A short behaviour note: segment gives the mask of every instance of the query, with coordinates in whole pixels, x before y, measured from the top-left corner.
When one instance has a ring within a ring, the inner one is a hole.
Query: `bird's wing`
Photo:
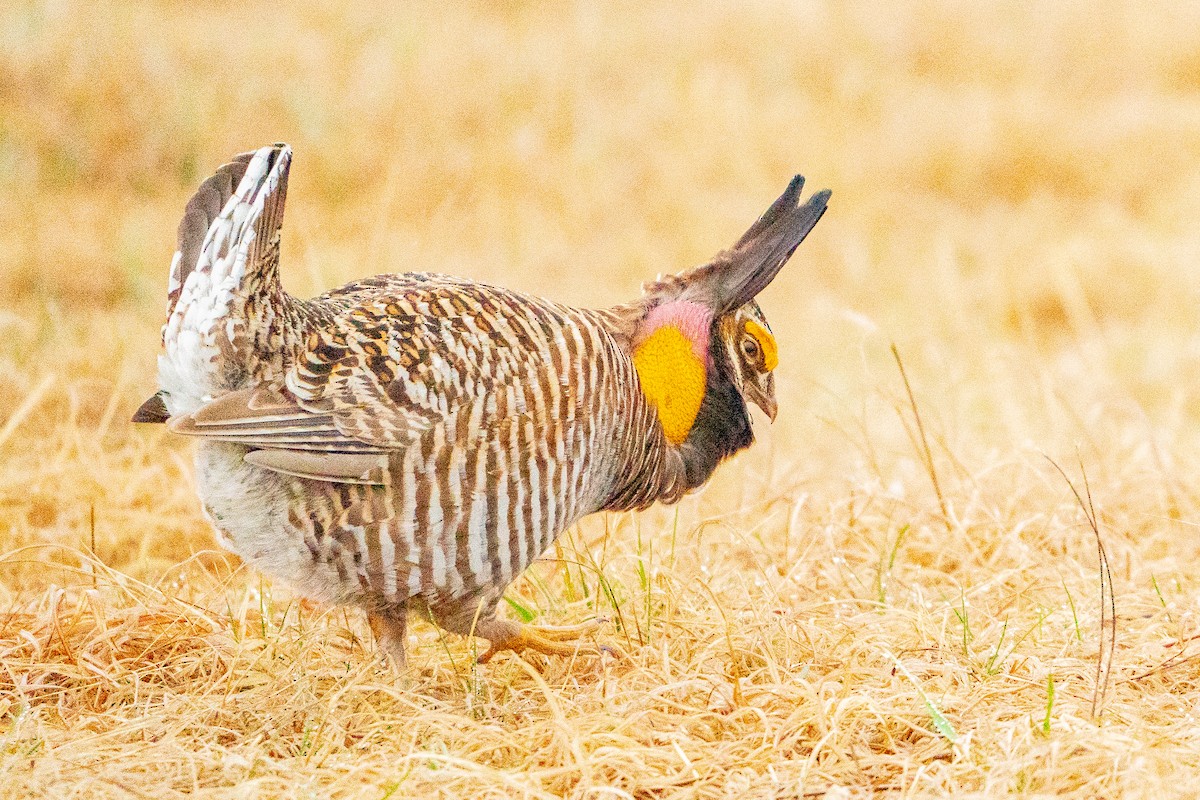
[[[220,396],[191,414],[173,417],[166,423],[172,432],[218,441],[232,442],[257,449],[245,455],[248,462],[298,477],[360,483],[378,483],[384,480],[387,462],[387,450],[347,436],[339,430],[333,414],[306,409],[280,387],[260,384]]]
[[[220,396],[189,415],[174,418],[167,424],[173,432],[257,448],[246,455],[247,462],[300,477],[339,482],[385,483],[388,456],[412,445],[433,428],[444,425],[465,445],[502,434],[515,423],[532,420],[536,429],[560,415],[572,418],[576,405],[571,387],[558,378],[559,370],[549,353],[518,346],[492,328],[479,326],[476,315],[397,313],[396,305],[383,297],[349,309],[314,332],[281,385],[258,385]]]

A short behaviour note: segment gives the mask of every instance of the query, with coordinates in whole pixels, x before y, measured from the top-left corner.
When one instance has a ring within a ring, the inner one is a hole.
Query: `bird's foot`
[[[385,661],[390,660],[399,671],[403,672],[407,667],[405,650],[406,640],[406,619],[403,614],[385,616],[372,613],[368,613],[368,622],[376,640],[380,655]]]
[[[505,638],[492,640],[487,651],[478,658],[478,663],[485,663],[498,653],[505,650],[517,652],[525,650],[533,650],[547,655],[572,656],[579,654],[588,655],[600,655],[607,654],[621,656],[620,652],[611,646],[583,640],[580,638],[598,630],[601,625],[600,621],[596,620],[585,623],[567,626],[537,626],[521,625],[514,634]]]

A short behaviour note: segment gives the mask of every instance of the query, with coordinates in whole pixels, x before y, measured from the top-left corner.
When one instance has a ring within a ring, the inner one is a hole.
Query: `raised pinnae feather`
[[[829,189],[812,194],[806,203],[797,205],[804,185],[804,176],[796,175],[782,194],[729,249],[723,250],[707,263],[691,270],[646,284],[643,289],[645,295],[665,300],[682,298],[705,303],[718,315],[728,313],[748,303],[773,280],[826,210],[830,194]]]
[[[772,281],[825,212],[830,195],[829,190],[823,190],[811,196],[803,205],[792,207],[782,201],[794,202],[804,179],[798,175],[787,191],[755,225],[760,228],[751,235],[749,231],[728,255],[728,265],[717,270],[717,279],[720,283],[719,296],[725,312],[733,311],[751,301]]]
[[[777,221],[784,214],[796,207],[806,179],[801,175],[795,175],[782,195],[775,201],[743,235],[731,249],[735,250],[749,243]]]

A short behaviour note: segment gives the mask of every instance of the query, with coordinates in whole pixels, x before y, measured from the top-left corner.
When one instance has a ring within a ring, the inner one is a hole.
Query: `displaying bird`
[[[799,176],[734,245],[698,268],[649,283],[634,302],[602,310],[580,309],[458,277],[418,273],[371,276],[307,301],[288,296],[279,280],[280,235],[291,149],[280,143],[237,156],[202,184],[186,208],[171,269],[157,392],[133,415],[134,422],[166,422],[169,431],[198,438],[196,481],[201,502],[224,547],[313,600],[364,607],[382,649],[403,667],[407,613],[416,609],[447,631],[489,640],[481,662],[506,649],[565,655],[599,648],[577,640],[582,627],[534,628],[496,615],[503,590],[567,528],[587,514],[674,502],[709,479],[719,462],[754,442],[747,402],[759,406],[773,421],[777,408],[772,372],[778,363],[777,344],[754,297],[771,282],[827,208],[828,190],[799,203],[804,178]]]

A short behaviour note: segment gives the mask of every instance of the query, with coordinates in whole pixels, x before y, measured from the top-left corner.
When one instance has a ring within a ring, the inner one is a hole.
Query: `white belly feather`
[[[218,532],[222,545],[273,578],[304,589],[304,595],[320,602],[339,603],[351,601],[353,589],[343,583],[333,565],[315,559],[305,543],[302,532],[289,523],[290,479],[275,472],[250,465],[242,459],[246,449],[239,445],[217,442],[201,442],[196,453],[196,476],[198,493],[206,513]]]

